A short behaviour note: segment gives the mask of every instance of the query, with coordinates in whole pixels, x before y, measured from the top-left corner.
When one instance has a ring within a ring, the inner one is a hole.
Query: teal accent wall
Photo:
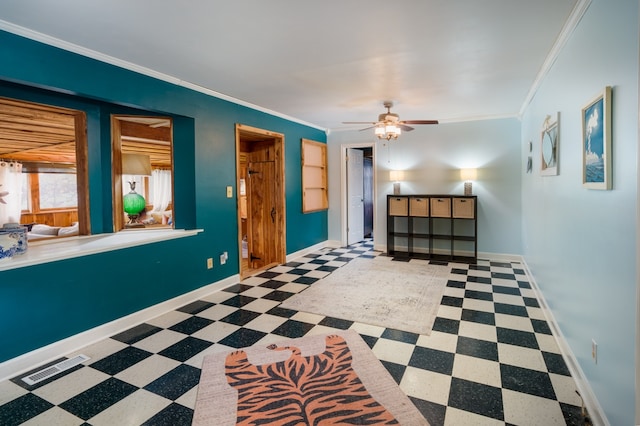
[[[530,141],[534,143],[534,173],[522,175],[522,232],[525,258],[569,346],[591,386],[611,425],[635,425],[635,403],[638,390],[635,386],[636,360],[637,263],[638,153],[638,2],[634,0],[614,1],[594,0],[562,50],[522,118],[522,147]],[[606,86],[612,86],[612,155],[613,187],[610,191],[590,190],[582,188],[582,148],[581,111]],[[546,116],[560,112],[559,155],[559,176],[540,176],[540,130]],[[591,355],[591,340],[598,342],[598,361],[594,362]],[[522,165],[529,154],[525,148],[522,153]]]
[[[175,215],[177,228],[205,230],[196,236],[0,272],[0,363],[14,357],[236,274],[239,270],[236,204],[235,198],[226,198],[226,185],[235,186],[235,124],[239,123],[285,134],[286,248],[288,254],[327,240],[327,212],[302,214],[300,139],[304,138],[327,142],[324,131],[183,87],[127,70],[0,30],[0,95],[85,110],[88,120],[91,223],[93,233],[112,232],[111,201],[110,114],[131,112],[172,116],[174,125]],[[229,255],[228,263],[206,270],[206,257],[216,257],[225,250]]]

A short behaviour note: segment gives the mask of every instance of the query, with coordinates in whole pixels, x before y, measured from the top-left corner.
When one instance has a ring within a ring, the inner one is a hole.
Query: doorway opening
[[[284,136],[285,135],[236,123],[236,160],[237,182],[238,239],[240,255],[240,277],[244,278],[278,264],[286,262],[286,247],[284,165]]]
[[[375,144],[364,144],[343,146],[342,154],[343,174],[343,229],[342,236],[343,244],[350,245],[364,240],[374,238],[375,187],[374,182]]]

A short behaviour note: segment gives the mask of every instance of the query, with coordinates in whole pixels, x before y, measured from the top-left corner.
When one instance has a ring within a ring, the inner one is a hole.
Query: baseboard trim
[[[543,294],[530,270],[528,265],[523,257],[519,255],[519,261],[521,262],[540,301],[542,310],[547,320],[567,366],[575,382],[593,424],[597,426],[610,426],[610,424],[593,390],[577,360],[566,340],[545,299]]]
[[[9,379],[24,373],[41,365],[52,361],[116,334],[170,311],[202,298],[203,297],[237,283],[240,279],[239,274],[234,275],[163,302],[126,316],[69,337],[0,363],[0,381]]]

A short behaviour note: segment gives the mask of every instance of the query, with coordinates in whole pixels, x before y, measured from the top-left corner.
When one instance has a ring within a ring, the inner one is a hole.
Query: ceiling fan
[[[371,124],[373,125],[360,130],[366,130],[371,128],[375,128],[375,135],[380,139],[387,139],[385,140],[396,139],[401,133],[401,131],[411,131],[415,129],[408,124],[415,125],[438,124],[438,120],[400,120],[399,115],[390,111],[393,104],[391,101],[385,101],[383,104],[387,111],[379,115],[377,122],[343,122],[343,124]]]

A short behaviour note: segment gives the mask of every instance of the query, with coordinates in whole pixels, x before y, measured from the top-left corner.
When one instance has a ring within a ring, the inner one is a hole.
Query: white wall
[[[409,194],[463,194],[463,183],[460,179],[459,169],[473,167],[478,169],[478,179],[473,186],[473,193],[478,196],[478,251],[505,254],[522,254],[520,224],[521,211],[520,188],[520,122],[514,118],[504,119],[441,124],[436,126],[416,126],[415,131],[403,133],[397,141],[388,142],[378,141],[373,135],[373,131],[362,131],[334,132],[328,136],[328,151],[330,168],[329,179],[329,240],[341,240],[340,211],[341,207],[339,163],[341,146],[351,144],[376,143],[376,192],[377,208],[375,212],[374,239],[375,246],[384,246],[386,242],[386,195],[392,193],[392,184],[389,180],[389,169],[405,170],[405,181],[401,183],[402,193]]]
[[[587,378],[610,423],[614,425],[634,425],[635,391],[634,387],[636,314],[636,239],[638,96],[638,0],[594,0],[563,49],[522,119],[522,163],[526,161],[528,140],[534,143],[534,174],[522,174],[523,240],[525,258],[565,337]],[[613,86],[613,191],[589,190],[582,188],[582,159],[581,108],[607,85]],[[543,177],[539,175],[540,129],[546,115],[560,112],[560,136],[559,177]],[[591,356],[591,339],[598,343],[598,363],[594,363]]]

